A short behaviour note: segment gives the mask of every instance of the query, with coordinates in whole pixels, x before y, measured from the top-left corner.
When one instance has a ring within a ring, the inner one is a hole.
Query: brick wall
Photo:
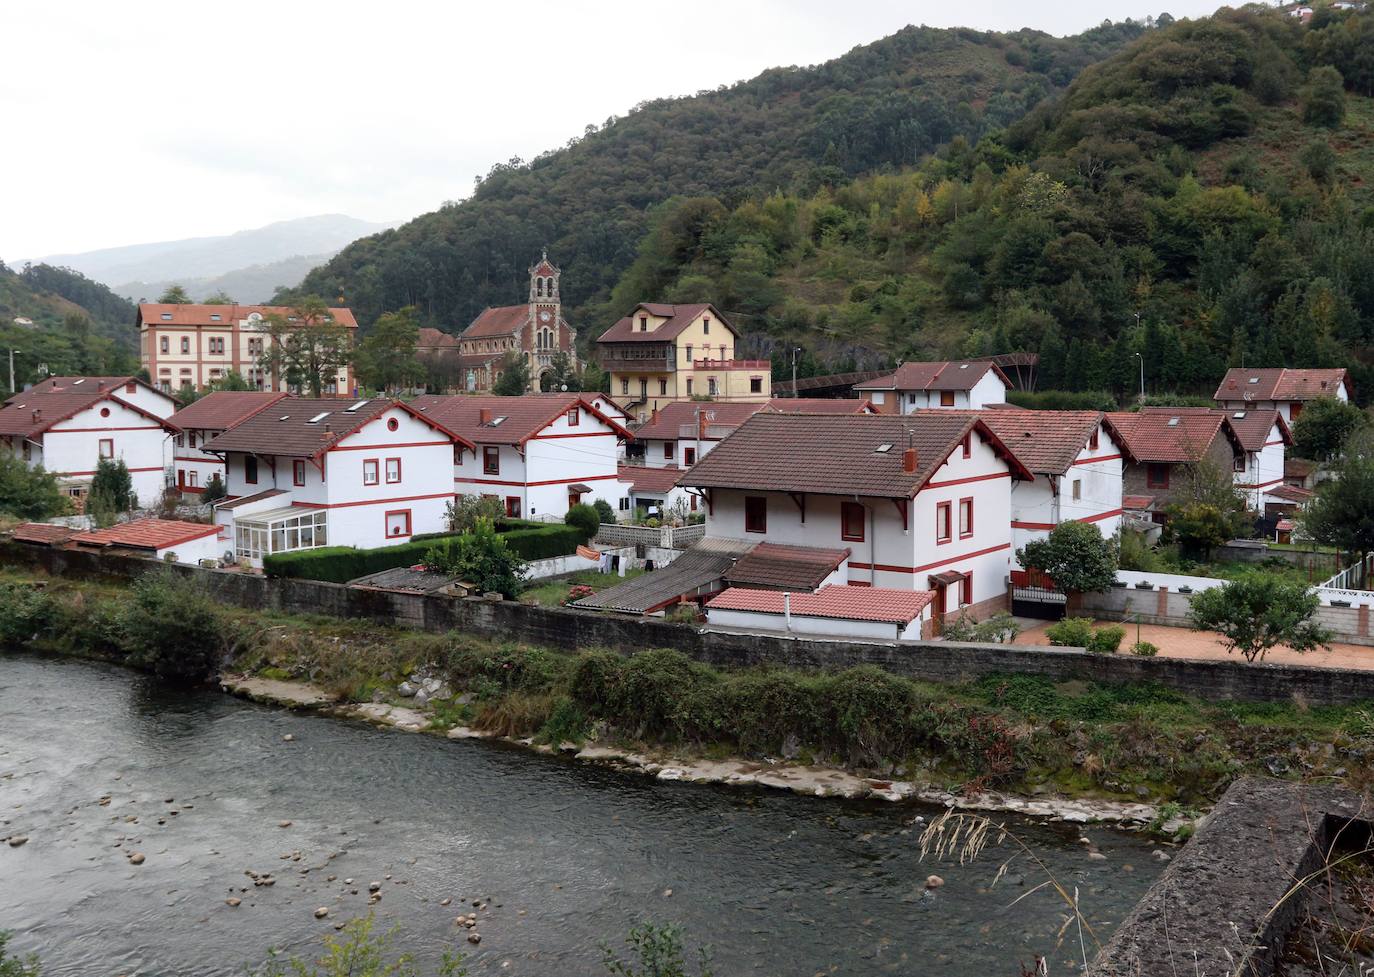
[[[631,653],[648,648],[673,648],[701,662],[727,667],[767,665],[835,669],[872,665],[909,678],[939,683],[960,683],[986,675],[1011,673],[1043,676],[1057,682],[1079,679],[1108,683],[1154,682],[1199,698],[1218,700],[1286,701],[1299,694],[1311,705],[1338,704],[1374,698],[1374,670],[1335,669],[1225,661],[1189,661],[1121,655],[1093,655],[1079,649],[933,642],[848,642],[709,632],[656,619],[636,618],[563,608],[539,608],[520,604],[352,589],[344,585],[163,564],[143,558],[0,542],[0,564],[39,567],[54,575],[100,579],[131,579],[163,568],[202,579],[220,601],[242,607],[371,620],[438,633],[456,629],[474,635],[574,651],[601,648]]]
[[[1123,469],[1123,494],[1153,496],[1157,499],[1156,508],[1160,510],[1171,503],[1188,501],[1192,496],[1190,466],[1185,464],[1170,465],[1169,487],[1165,489],[1150,487],[1147,483],[1148,464],[1125,461]],[[1234,457],[1230,441],[1220,432],[1209,447],[1205,457],[1222,473],[1230,477]]]

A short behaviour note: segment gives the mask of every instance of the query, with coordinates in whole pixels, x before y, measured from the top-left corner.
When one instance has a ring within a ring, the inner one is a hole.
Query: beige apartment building
[[[771,363],[767,360],[740,360],[734,358],[738,331],[709,303],[680,304],[640,303],[631,314],[618,321],[597,340],[597,360],[609,376],[609,392],[631,416],[641,421],[666,404],[685,400],[766,401],[771,397]]]
[[[138,310],[137,324],[140,335],[141,361],[155,387],[168,393],[185,388],[201,389],[235,370],[256,389],[280,392],[288,390],[284,378],[269,375],[258,365],[269,340],[267,319],[274,314],[292,322],[293,312],[288,307],[264,306],[141,303]],[[333,383],[325,385],[324,394],[353,395],[356,381],[350,365],[341,367]],[[329,308],[330,321],[347,329],[356,338],[357,322],[348,308]]]

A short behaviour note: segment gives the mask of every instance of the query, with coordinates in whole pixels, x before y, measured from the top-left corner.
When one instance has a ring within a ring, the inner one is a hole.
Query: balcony
[[[633,373],[665,373],[674,371],[676,360],[674,347],[666,344],[645,344],[626,343],[598,346],[597,359],[602,369],[608,372]]]
[[[771,360],[709,359],[694,359],[692,369],[700,371],[764,370],[771,370]]]

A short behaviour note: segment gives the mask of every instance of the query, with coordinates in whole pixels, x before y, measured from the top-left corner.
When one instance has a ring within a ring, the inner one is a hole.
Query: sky
[[[1157,0],[1160,10],[1127,0],[929,2],[925,0],[697,0],[690,4],[529,0],[500,3],[255,0],[218,4],[134,0],[72,0],[62,3],[0,2],[0,36],[6,39],[0,89],[0,257],[6,260],[229,232],[326,212],[380,221],[404,220],[466,196],[493,163],[552,149],[643,100],[689,94],[753,76],[769,66],[819,64],[912,23],[1000,30],[1031,27],[1061,36],[1112,20],[1169,12],[1176,17],[1207,15],[1221,0]]]

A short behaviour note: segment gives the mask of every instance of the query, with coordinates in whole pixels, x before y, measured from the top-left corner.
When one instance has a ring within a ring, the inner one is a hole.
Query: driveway
[[[1139,626],[1140,639],[1151,642],[1160,648],[1159,656],[1185,659],[1226,659],[1244,660],[1239,652],[1227,653],[1221,635],[1182,628],[1143,624]],[[1298,653],[1281,646],[1270,650],[1263,660],[1270,663],[1324,667],[1374,669],[1374,647],[1333,643],[1328,650]],[[1045,631],[1054,622],[1040,622],[1017,635],[1014,643],[1022,645],[1049,645]],[[1126,635],[1121,644],[1119,653],[1124,653],[1136,640],[1137,625],[1120,622],[1094,621],[1095,627],[1117,623],[1126,628]]]

